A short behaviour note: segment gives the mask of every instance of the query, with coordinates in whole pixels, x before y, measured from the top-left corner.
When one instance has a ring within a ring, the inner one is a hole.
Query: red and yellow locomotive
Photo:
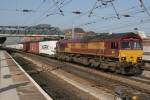
[[[143,65],[141,61],[142,60],[143,50],[142,45],[142,41],[141,37],[137,34],[130,32],[129,33],[125,33],[115,34],[99,35],[86,37],[75,39],[66,39],[58,41],[57,44],[56,50],[57,52],[57,58],[62,60],[75,62],[78,63],[97,68],[111,71],[116,72],[121,74],[125,74],[129,75],[130,74],[134,75],[137,74],[141,74],[143,70]]]

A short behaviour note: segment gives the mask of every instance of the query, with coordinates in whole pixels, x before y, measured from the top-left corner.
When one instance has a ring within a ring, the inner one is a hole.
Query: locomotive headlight
[[[121,60],[126,60],[126,57],[121,57]]]
[[[142,57],[139,57],[136,59],[141,60],[142,60]]]

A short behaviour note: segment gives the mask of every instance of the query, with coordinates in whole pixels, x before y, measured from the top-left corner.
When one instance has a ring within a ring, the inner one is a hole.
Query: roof
[[[73,41],[77,40],[75,41],[82,41],[80,42],[84,41],[82,42],[89,41],[94,41],[98,40],[111,39],[112,40],[117,39],[121,39],[127,37],[129,37],[136,38],[134,37],[139,38],[141,39],[139,35],[132,32],[129,32],[125,33],[120,33],[106,34],[98,35],[90,36],[86,36],[79,39],[74,39]]]
[[[108,39],[113,39],[111,40],[116,39],[121,39],[126,37],[130,37],[134,38],[137,37],[135,38],[140,38],[140,36],[132,32],[128,32],[126,33],[117,33],[109,34],[97,35],[89,37],[84,37],[80,40],[86,40],[91,41],[95,40]]]
[[[74,42],[84,42],[91,41],[104,40],[109,39],[113,40],[117,39],[130,38],[137,38],[141,39],[141,37],[139,35],[132,32],[129,32],[125,33],[120,33],[106,34],[98,35],[90,36],[86,36],[79,38],[65,40],[65,42],[69,42],[67,41]]]

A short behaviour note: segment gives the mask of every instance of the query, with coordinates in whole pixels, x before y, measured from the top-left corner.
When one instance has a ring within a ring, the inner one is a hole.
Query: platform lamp
[[[134,28],[135,33],[137,33],[139,29],[138,28]]]
[[[75,25],[74,27],[74,22],[72,22],[72,38],[75,38],[75,34],[74,29]],[[82,14],[82,12],[78,11],[74,11],[71,13],[78,15]]]

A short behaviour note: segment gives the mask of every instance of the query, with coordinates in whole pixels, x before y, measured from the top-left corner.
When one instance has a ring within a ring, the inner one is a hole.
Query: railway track
[[[71,64],[66,62],[62,62],[52,59],[50,59],[43,57],[31,54],[25,54],[27,55],[22,54],[18,54],[18,55],[23,57],[35,63],[36,62],[37,64],[37,61],[43,64],[40,66],[42,66],[47,70],[54,70],[59,69],[67,71],[69,73],[71,73],[80,77],[85,78],[89,80],[94,82],[94,85],[92,86],[99,88],[104,87],[108,89],[106,90],[113,90],[107,92],[112,92],[117,91],[118,93],[118,90],[125,91],[129,94],[127,95],[134,95],[134,93],[143,94],[143,93],[147,95],[150,100],[150,89],[149,78],[142,78],[146,76],[128,77],[118,75],[114,75],[110,73],[106,73],[98,71],[94,69],[83,67],[75,64]],[[53,67],[53,69],[49,69],[48,65]],[[142,99],[145,100],[149,100],[147,99]]]
[[[150,78],[141,76],[136,77],[134,76],[130,78],[133,80],[138,81],[142,83],[142,82],[149,85],[150,83]]]
[[[142,76],[150,78],[150,71],[147,71],[147,70],[143,72]]]
[[[150,63],[149,65],[148,63],[149,66],[145,66],[144,69],[144,70],[149,71],[150,71]]]

